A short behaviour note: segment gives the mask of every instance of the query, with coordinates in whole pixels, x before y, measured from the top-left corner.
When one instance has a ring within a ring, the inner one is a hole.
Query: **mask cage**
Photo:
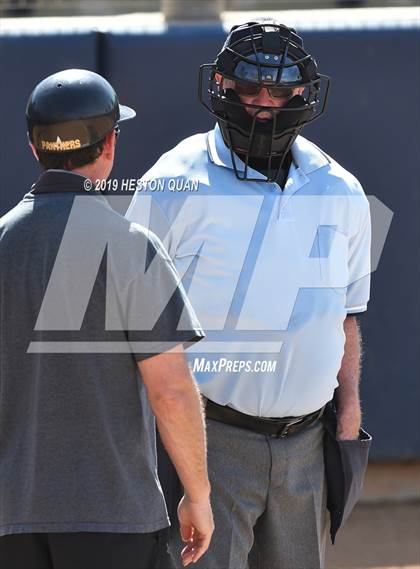
[[[264,126],[266,136],[271,126],[271,137],[267,157],[268,172],[270,171],[273,159],[279,156],[274,147],[285,137],[290,137],[282,147],[283,158],[274,176],[267,176],[266,181],[274,181],[282,166],[285,157],[301,129],[307,124],[314,122],[324,114],[329,94],[330,80],[328,76],[318,73],[316,62],[303,48],[302,39],[291,29],[281,25],[255,23],[233,28],[215,62],[199,66],[198,97],[201,104],[221,123],[231,155],[233,168],[238,179],[251,180],[247,175],[250,153],[261,125],[257,119],[261,112],[272,114],[271,125]],[[223,87],[223,79],[233,80],[237,83],[270,87],[304,87],[304,97],[292,97],[293,105],[280,107],[270,107],[240,102],[239,97],[228,96],[227,89]],[[245,175],[240,176],[236,165],[235,154],[238,149],[233,142],[233,138],[237,133],[248,139],[247,147],[240,149],[245,158]],[[234,120],[232,116],[238,117],[241,111],[247,113],[246,108],[256,111],[254,116],[241,114],[249,120]],[[297,113],[301,113],[300,119],[280,131],[281,125],[297,117]],[[273,70],[272,80],[267,80],[267,73]],[[221,75],[222,81],[216,81],[216,73]],[[293,80],[283,80],[286,72],[286,77]],[[285,120],[278,119],[285,116]],[[257,181],[262,179],[251,179]]]
[[[267,159],[268,170],[271,170],[272,160],[278,156],[273,149],[273,142],[288,136],[292,139],[284,152],[284,157],[290,149],[298,133],[302,128],[318,119],[325,113],[330,87],[330,79],[327,75],[318,74],[317,78],[298,85],[306,89],[309,96],[305,99],[302,98],[303,104],[298,106],[288,107],[270,107],[243,103],[226,97],[225,91],[215,77],[217,71],[216,65],[213,63],[200,65],[198,87],[198,98],[203,107],[217,120],[225,124],[229,137],[228,144],[236,177],[241,180],[274,182],[283,164],[282,160],[273,176],[269,176],[264,180],[248,177],[247,173],[250,156],[249,152],[252,147],[257,125],[258,114],[262,112],[268,112],[272,114],[271,129],[271,139],[269,155]],[[241,152],[246,156],[245,165],[245,171],[243,177],[239,173],[235,159],[235,151],[232,139],[232,131],[238,132],[243,136],[249,138],[248,147]],[[278,133],[278,116],[301,111],[310,116],[299,122],[299,126],[293,126]],[[246,107],[257,110],[254,117],[249,116],[250,121],[247,129],[240,122],[229,119],[229,110],[236,108],[245,111]],[[219,107],[224,110],[215,110]],[[223,75],[226,79],[232,79]]]

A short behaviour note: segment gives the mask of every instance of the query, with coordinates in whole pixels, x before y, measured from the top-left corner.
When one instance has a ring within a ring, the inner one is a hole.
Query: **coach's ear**
[[[117,138],[115,131],[114,130],[112,131],[106,135],[102,153],[104,157],[105,157],[109,160],[114,160],[115,151],[115,147]]]

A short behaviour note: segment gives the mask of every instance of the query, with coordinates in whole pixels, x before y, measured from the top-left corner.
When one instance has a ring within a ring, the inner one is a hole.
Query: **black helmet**
[[[199,100],[218,120],[225,143],[231,151],[233,168],[238,179],[248,180],[248,163],[258,163],[267,177],[266,181],[276,180],[294,141],[303,127],[318,118],[324,113],[329,89],[329,77],[319,74],[314,58],[305,51],[302,40],[295,30],[272,20],[263,19],[233,27],[214,63],[201,65],[199,81]],[[284,98],[287,102],[281,107],[270,107],[245,103],[241,100],[241,96],[254,96],[262,88],[266,88],[272,97]],[[240,176],[233,153],[238,154],[245,164],[245,171]],[[202,87],[206,80],[208,86],[207,90]]]
[[[54,74],[46,78],[37,85],[30,96],[26,110],[26,114],[29,139],[38,150],[55,153],[76,150],[90,146],[100,141],[121,121],[133,118],[137,115],[133,109],[119,104],[115,91],[108,81],[98,74],[91,71],[78,69],[67,69]]]

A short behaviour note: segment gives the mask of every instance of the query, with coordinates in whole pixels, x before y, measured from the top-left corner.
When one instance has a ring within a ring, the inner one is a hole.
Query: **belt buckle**
[[[290,423],[286,423],[282,429],[281,429],[277,435],[277,438],[286,438],[288,434],[289,426],[290,428]]]
[[[289,428],[294,425],[298,424],[302,422],[302,418],[298,418],[298,419],[291,421],[290,421],[284,425],[277,435],[277,438],[285,438],[288,436],[289,432]]]

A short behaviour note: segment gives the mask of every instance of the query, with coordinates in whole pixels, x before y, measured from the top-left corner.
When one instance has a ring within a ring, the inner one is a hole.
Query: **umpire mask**
[[[248,175],[248,163],[257,158],[267,176],[265,181],[270,182],[275,180],[294,141],[303,127],[324,114],[328,95],[330,79],[326,76],[319,74],[315,60],[303,49],[303,41],[294,30],[271,20],[262,20],[233,27],[222,49],[214,63],[201,65],[199,81],[199,99],[208,111],[217,118],[225,143],[230,150],[233,168],[239,180],[255,180]],[[254,104],[253,100],[259,100],[260,89],[266,89],[268,105]],[[234,154],[241,158],[245,165],[243,172],[238,169]],[[208,87],[203,88],[206,82]]]

